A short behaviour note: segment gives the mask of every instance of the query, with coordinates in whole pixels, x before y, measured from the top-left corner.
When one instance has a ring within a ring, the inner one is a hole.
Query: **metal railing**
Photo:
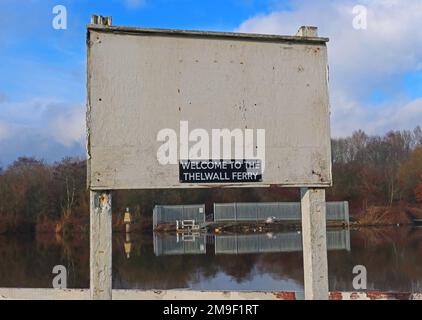
[[[261,202],[259,203],[214,203],[214,221],[265,221],[269,218],[279,221],[301,221],[301,207],[300,202]],[[349,210],[347,201],[342,201],[340,202],[326,202],[326,216],[328,221],[345,221],[348,225],[349,221]]]
[[[155,227],[159,224],[166,223],[176,223],[176,221],[189,220],[194,220],[196,224],[205,223],[205,204],[198,204],[196,205],[156,205],[153,209],[153,227]]]

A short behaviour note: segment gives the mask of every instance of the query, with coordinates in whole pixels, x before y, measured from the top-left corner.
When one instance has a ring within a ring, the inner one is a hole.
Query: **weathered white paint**
[[[328,267],[327,254],[326,231],[326,217],[325,194],[325,189],[301,188],[302,231],[303,251],[304,280],[305,294],[305,299],[310,300],[324,300],[328,299]]]
[[[90,279],[91,299],[112,299],[112,219],[111,196],[111,192],[107,191],[102,191],[98,192],[92,191],[90,193]]]
[[[223,299],[228,300],[271,300],[280,299],[274,292],[256,292],[252,291],[248,292],[237,291],[203,291],[181,290],[119,290],[113,289],[112,294],[113,300],[219,300]],[[90,293],[89,289],[67,289],[61,290],[46,288],[0,288],[0,300],[5,299],[10,299],[21,300],[25,299],[46,300],[90,300]],[[291,296],[295,297],[294,292]]]
[[[165,127],[179,131],[180,120],[188,120],[190,129],[205,128],[211,135],[211,129],[266,129],[265,171],[262,182],[252,185],[311,186],[331,186],[331,172],[327,60],[326,39],[313,36],[283,36],[148,29],[90,25],[88,29],[88,96],[87,107],[89,176],[91,189],[98,190],[186,187],[214,187],[218,185],[179,184],[178,165],[160,165],[157,160],[157,149],[163,142],[157,142],[157,133]],[[234,184],[241,187],[247,184]]]
[[[129,290],[113,289],[113,300],[224,300],[303,300],[303,292],[286,292],[252,291],[202,291],[180,290]],[[90,293],[89,289],[68,289],[34,288],[0,288],[0,300],[86,300],[90,299]],[[406,300],[422,300],[422,293],[381,292],[369,292],[331,292],[329,298],[333,300],[395,300],[399,299]]]
[[[41,288],[0,288],[0,300],[90,300],[90,289],[63,289]]]

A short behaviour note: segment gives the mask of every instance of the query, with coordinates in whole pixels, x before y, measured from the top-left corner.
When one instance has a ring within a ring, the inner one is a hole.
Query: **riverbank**
[[[359,212],[352,217],[352,224],[363,226],[378,226],[401,225],[411,225],[415,223],[415,220],[422,219],[422,206],[412,206],[401,204],[402,205],[386,206],[371,206],[366,209]]]
[[[301,230],[301,223],[298,221],[284,221],[268,223],[252,221],[248,222],[234,222],[229,221],[225,222],[208,222],[200,231],[211,233],[243,233],[241,234],[256,233],[279,232],[286,231],[296,231]],[[176,232],[176,224],[159,224],[153,231],[164,233],[167,232]],[[327,228],[343,228],[347,227],[346,222],[336,221],[327,221]]]
[[[422,206],[402,204],[391,206],[370,206],[365,210],[356,212],[351,215],[349,226],[353,227],[356,226],[384,226],[413,225],[415,220],[422,220]],[[55,221],[46,218],[34,223],[31,223],[24,220],[11,222],[0,219],[0,234],[21,234],[33,233],[40,234],[47,233],[60,234],[66,237],[76,234],[89,234],[89,216],[87,216]],[[300,221],[288,221],[278,222],[276,221],[271,223],[259,222],[210,222],[206,224],[206,230],[210,232],[240,232],[244,233],[253,232],[271,232],[287,230],[299,230],[301,226]],[[131,224],[131,232],[140,232],[151,231],[152,227],[152,217],[142,217]],[[125,232],[125,226],[119,217],[115,216],[113,219],[113,233]],[[164,224],[157,226],[156,231],[176,231],[176,224]],[[341,221],[327,221],[327,227],[346,227],[346,223]]]
[[[25,221],[13,222],[5,221],[0,219],[0,235],[17,234],[58,234],[65,237],[72,236],[72,234],[82,234],[89,235],[90,226],[89,221],[89,214],[88,216],[56,220],[43,219],[37,222],[31,222]],[[145,217],[131,224],[131,232],[138,233],[140,232],[151,231],[152,227],[152,217]],[[125,232],[125,225],[119,218],[114,216],[112,226],[113,233],[121,233]]]
[[[422,206],[394,205],[396,206],[371,206],[364,210],[354,214],[350,218],[349,224],[344,221],[327,221],[327,228],[363,227],[398,226],[414,225],[416,220],[422,219]],[[275,221],[271,223],[252,221],[238,222],[240,221],[227,221],[225,222],[207,222],[204,228],[207,232],[215,233],[226,232],[252,233],[259,232],[273,232],[291,230],[301,230],[301,221]],[[161,224],[156,227],[154,231],[161,232],[171,232],[176,231],[176,224]]]

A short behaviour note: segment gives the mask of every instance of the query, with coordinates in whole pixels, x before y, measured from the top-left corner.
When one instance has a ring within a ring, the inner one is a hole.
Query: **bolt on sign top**
[[[174,30],[135,28],[90,24],[87,32],[88,62],[87,79],[88,179],[91,190],[234,186],[267,186],[326,187],[332,184],[329,115],[328,78],[326,38],[318,37],[316,27],[302,27],[296,36],[289,36]]]

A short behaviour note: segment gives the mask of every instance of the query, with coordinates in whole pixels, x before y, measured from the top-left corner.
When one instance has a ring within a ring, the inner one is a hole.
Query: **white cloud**
[[[76,106],[68,110],[64,113],[61,113],[51,120],[50,125],[51,132],[54,133],[53,138],[58,142],[65,146],[70,146],[76,143],[81,143],[85,137],[85,115],[84,108],[80,106]]]
[[[0,121],[0,141],[1,141],[8,139],[10,137],[11,131],[7,123]]]
[[[385,130],[390,128],[401,129],[408,129],[416,127],[418,125],[422,125],[422,98],[413,100],[407,103],[400,104],[399,106],[390,106],[379,112],[384,114],[378,115],[377,119],[373,123],[374,128],[373,131]]]
[[[144,0],[125,0],[126,5],[131,9],[135,9],[140,7],[144,5],[146,1]]]
[[[85,147],[85,107],[81,104],[70,104],[48,99],[33,99],[33,100],[22,102],[6,102],[0,103],[1,114],[0,125],[0,163],[7,163],[23,155],[35,156],[49,160],[56,160],[63,156],[82,155]]]
[[[363,129],[370,134],[382,134],[391,130],[409,130],[413,129],[417,126],[422,124],[422,98],[409,101],[398,101],[380,105],[375,107],[364,103],[348,100],[337,100],[342,107],[337,109],[336,113],[336,117],[332,119],[332,131],[334,137],[347,135],[358,129]]]
[[[330,68],[330,91],[332,110],[333,135],[345,135],[360,128],[378,133],[382,130],[405,128],[414,123],[422,123],[421,113],[417,111],[421,106],[420,101],[409,101],[399,87],[401,78],[405,73],[422,71],[422,1],[418,0],[399,1],[395,0],[363,0],[359,2],[349,0],[335,1],[326,0],[314,1],[292,0],[293,10],[273,12],[267,15],[258,15],[242,23],[236,31],[281,34],[295,34],[300,25],[318,25],[320,35],[329,37],[328,49]],[[368,10],[368,27],[365,31],[353,29],[353,7],[358,4],[365,5]],[[389,98],[387,104],[375,105],[368,102],[371,94],[376,90],[386,93]],[[416,119],[400,114],[408,111],[411,107]],[[389,121],[385,118],[393,115],[396,121]]]

